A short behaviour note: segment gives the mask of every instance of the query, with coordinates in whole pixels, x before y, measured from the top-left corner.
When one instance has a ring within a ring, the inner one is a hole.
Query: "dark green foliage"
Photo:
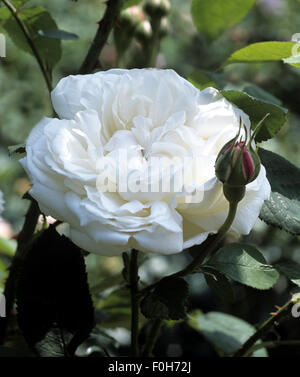
[[[141,302],[141,310],[144,316],[148,318],[155,319],[166,319],[177,320],[186,318],[186,314],[188,297],[188,284],[184,279],[180,278],[174,278],[170,279],[166,279],[162,280],[160,284],[155,288],[153,292],[149,293]]]
[[[17,292],[17,299],[18,321],[25,338],[29,345],[42,355],[53,354],[64,354],[73,355],[77,347],[88,336],[94,325],[94,311],[92,301],[89,293],[85,268],[84,259],[79,248],[65,237],[58,234],[54,227],[49,227],[38,239],[34,244],[28,255],[19,280]]]
[[[300,169],[298,168],[282,157],[272,152],[260,148],[259,155],[262,163],[266,169],[267,177],[270,183],[272,191],[270,199],[265,202],[260,213],[260,218],[268,224],[275,226],[288,232],[294,235],[300,235]]]

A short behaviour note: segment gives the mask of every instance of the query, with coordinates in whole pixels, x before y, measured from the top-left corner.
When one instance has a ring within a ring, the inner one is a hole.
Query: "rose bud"
[[[251,146],[247,145],[244,141],[236,142],[233,139],[222,148],[216,160],[215,170],[217,178],[222,182],[234,186],[244,186],[256,179],[260,170],[260,160],[258,154]]]
[[[164,38],[166,36],[170,33],[170,25],[169,20],[165,17],[161,19],[160,27],[159,32],[159,36],[160,38]]]
[[[153,34],[151,25],[149,21],[147,20],[145,20],[141,23],[140,23],[136,29],[135,34],[136,39],[141,43],[143,44],[148,42],[152,37]]]
[[[119,58],[122,56],[128,47],[132,38],[134,35],[135,30],[139,24],[144,21],[145,15],[142,9],[138,6],[132,6],[122,11],[117,22],[117,27],[114,28],[114,39]]]
[[[141,22],[145,20],[145,15],[143,11],[138,5],[127,8],[120,13],[119,21],[118,21],[120,28],[120,29],[127,30],[127,29],[131,31]]]
[[[152,18],[156,18],[156,17],[160,18],[165,16],[169,13],[171,5],[170,4],[169,0],[149,0],[145,2],[144,8],[145,12]]]
[[[244,125],[245,135],[245,141],[240,137],[241,125],[241,119],[239,131],[235,138],[226,143],[219,153],[216,159],[215,168],[216,177],[224,184],[223,189],[226,198],[230,201],[240,201],[244,195],[245,190],[244,187],[248,184],[256,179],[259,174],[261,165],[259,156],[252,145],[253,140],[258,131],[262,121],[260,123],[247,144],[247,130]]]

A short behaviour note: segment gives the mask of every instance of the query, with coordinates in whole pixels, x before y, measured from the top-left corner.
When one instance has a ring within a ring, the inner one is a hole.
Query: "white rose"
[[[33,183],[30,193],[38,202],[42,212],[70,224],[70,237],[74,243],[87,251],[109,256],[118,255],[130,248],[135,248],[143,251],[167,254],[177,253],[188,247],[202,243],[210,233],[215,233],[225,220],[228,210],[228,203],[223,195],[221,183],[216,179],[214,167],[216,157],[222,146],[237,134],[240,116],[249,131],[250,123],[247,115],[224,99],[216,89],[210,88],[200,91],[171,70],[142,69],[124,70],[114,70],[87,75],[70,76],[62,79],[52,93],[52,100],[55,110],[61,119],[44,118],[31,132],[26,145],[27,156],[21,160]],[[271,193],[263,165],[258,178],[247,186],[246,195],[239,205],[237,214],[231,230],[239,234],[248,234],[256,221],[263,203]],[[168,172],[174,177],[174,171],[181,169],[185,158],[190,161],[180,189],[137,191],[120,189],[120,179],[132,177],[137,173],[140,183],[149,188],[152,183],[160,183]],[[157,167],[162,159],[164,163],[158,175],[149,176],[149,167]],[[131,162],[119,160],[120,152],[126,153]],[[105,191],[105,178],[108,174],[107,182],[112,192]],[[120,176],[115,177],[115,169]]]

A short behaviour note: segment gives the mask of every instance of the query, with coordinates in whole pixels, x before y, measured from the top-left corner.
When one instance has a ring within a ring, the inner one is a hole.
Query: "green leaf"
[[[241,49],[234,52],[223,65],[223,67],[230,64],[235,63],[262,63],[276,61],[283,61],[283,59],[289,58],[292,54],[292,50],[296,42],[284,42],[272,41],[270,42],[260,42],[249,45]]]
[[[291,199],[295,199],[300,200],[300,169],[294,165],[284,158],[277,154],[259,147],[259,151],[258,151],[261,161],[266,168],[267,172],[267,177],[271,185],[272,191],[281,193],[283,195]]]
[[[289,260],[284,260],[286,261],[277,262],[274,266],[275,268],[289,279],[295,284],[299,286],[300,286],[300,265],[293,261]]]
[[[268,224],[276,227],[294,235],[300,235],[300,202],[297,200],[292,200],[277,192],[272,192],[269,200],[265,201],[260,213],[259,217]]]
[[[16,8],[20,8],[28,2],[31,0],[14,0],[13,3]]]
[[[142,1],[143,0],[129,0],[125,1],[125,2],[122,9],[125,9],[135,5],[139,5]]]
[[[270,289],[276,282],[279,276],[278,272],[271,266],[267,264],[262,254],[254,247],[247,244],[233,243],[222,247],[208,262],[207,267],[211,267],[226,275],[228,277],[236,281],[257,289]]]
[[[57,326],[54,326],[49,329],[41,340],[35,343],[35,349],[40,357],[63,357],[70,356],[66,350],[65,345],[67,345],[71,342],[73,335],[69,332]]]
[[[13,240],[10,240],[0,237],[0,253],[4,254],[8,256],[13,256],[16,250],[17,246],[17,241],[12,239]]]
[[[108,354],[112,357],[117,356],[117,352],[118,344],[116,340],[104,331],[97,328],[95,328],[89,338],[79,346],[76,352],[76,356],[81,357],[106,357]]]
[[[39,30],[38,33],[39,36],[47,38],[51,38],[63,40],[78,40],[79,38],[79,36],[73,33],[68,32],[63,30],[56,29],[48,30],[42,29],[44,30]]]
[[[252,129],[254,129],[257,125],[263,118],[266,114],[270,114],[264,121],[262,126],[256,137],[256,141],[259,142],[267,140],[275,136],[285,123],[287,119],[287,112],[283,108],[271,103],[253,97],[246,93],[238,91],[230,90],[224,90],[220,93],[229,101],[235,105],[249,115],[250,120]]]
[[[255,0],[215,0],[211,1],[205,0],[193,0],[191,10],[193,21],[199,32],[213,38],[217,37],[229,27],[240,21],[249,11],[255,3]]]
[[[11,146],[8,146],[8,150],[9,156],[13,159],[18,160],[23,157],[25,156],[26,152],[25,143],[20,144]]]
[[[208,285],[211,289],[222,301],[229,302],[234,302],[235,300],[235,293],[232,286],[230,282],[225,276],[214,269],[210,268],[202,268],[203,272],[205,275],[205,279]]]
[[[42,356],[65,353],[63,354],[74,355],[76,349],[88,336],[94,325],[94,310],[88,287],[84,259],[79,248],[64,236],[60,236],[53,227],[49,227],[33,244],[23,265],[17,289],[17,309],[19,326],[29,346]]]
[[[6,266],[0,258],[0,295],[2,290],[1,291],[2,286],[4,289],[4,285],[5,279],[7,276],[7,268]],[[1,301],[1,294],[0,296],[0,303]]]
[[[186,318],[186,314],[188,295],[188,284],[184,279],[180,278],[176,278],[172,279],[164,279],[154,290],[154,291],[145,296],[141,303],[141,311],[146,318],[155,319],[168,319],[175,320],[182,319]]]
[[[3,23],[11,17],[11,13],[10,12],[6,7],[2,7],[1,9],[0,7],[0,27],[3,27]]]
[[[38,31],[42,29],[47,29],[54,30],[58,27],[48,11],[41,7],[22,8],[18,13],[18,17],[24,22],[35,45],[46,67],[51,70],[60,59],[62,54],[61,47],[61,41],[57,39],[45,39],[38,35]],[[17,23],[15,19],[5,7],[0,10],[0,24],[6,31],[17,47],[33,55],[31,48],[28,44],[20,27]]]
[[[147,318],[154,319],[154,318],[159,319],[170,319],[168,307],[160,298],[153,294],[149,294],[142,300],[141,305],[141,311],[143,315]]]
[[[100,322],[101,328],[110,328],[123,327],[130,330],[130,316],[131,312],[130,299],[130,293],[128,289],[124,286],[114,290],[106,297],[100,299],[96,304],[96,308],[102,312],[103,316]]]
[[[208,87],[213,87],[218,89],[218,85],[217,84],[214,80],[212,76],[213,76],[213,74],[209,74],[205,72],[200,70],[197,70],[193,72],[192,73],[188,78],[188,81],[192,83],[195,87],[201,90],[202,90]]]
[[[217,312],[211,312],[203,314],[197,310],[190,315],[189,325],[202,334],[215,348],[221,356],[230,356],[242,346],[255,332],[255,328],[244,320],[225,313]],[[262,348],[254,352],[251,356],[258,357],[264,357],[268,356],[266,349]],[[259,340],[256,344],[262,343]]]
[[[120,287],[124,282],[123,277],[119,274],[113,274],[110,276],[108,276],[102,279],[101,279],[92,285],[91,283],[90,290],[91,294],[97,294],[102,293],[107,290]]]
[[[272,94],[256,85],[252,83],[244,83],[242,91],[255,98],[258,100],[262,100],[264,102],[270,103],[276,105],[280,107],[282,105],[282,101],[276,97]],[[282,109],[286,112],[288,110],[284,109]]]
[[[260,218],[268,224],[275,226],[288,232],[294,235],[300,235],[300,169],[298,168],[282,157],[272,152],[260,148],[258,152],[262,163],[266,169],[267,178],[270,183],[272,191],[270,199],[265,201],[260,214]]]

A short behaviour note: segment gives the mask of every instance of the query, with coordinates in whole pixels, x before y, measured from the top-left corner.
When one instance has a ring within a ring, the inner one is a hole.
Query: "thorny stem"
[[[129,269],[129,285],[131,296],[131,357],[138,357],[139,355],[138,339],[139,323],[139,308],[138,285],[138,279],[139,281],[138,272],[138,251],[134,249],[131,252],[130,262]]]
[[[32,51],[32,52],[36,59],[42,73],[48,89],[49,93],[51,93],[52,89],[51,79],[50,76],[45,67],[42,59],[37,49],[28,29],[26,25],[18,15],[18,11],[12,3],[8,0],[2,0],[2,1],[7,8],[8,8],[12,15],[15,19],[23,33],[26,40]]]
[[[123,5],[124,0],[108,0],[106,10],[102,19],[99,23],[99,26],[93,41],[87,54],[79,70],[78,74],[86,74],[92,72],[95,68],[100,55],[102,50],[106,43],[108,38],[111,31],[115,25],[118,17]]]
[[[277,311],[277,313],[264,322],[252,336],[231,356],[234,357],[246,357],[252,354],[256,347],[255,343],[267,332],[277,323],[283,318],[289,314],[290,314],[291,310],[295,303],[295,301],[293,298],[290,300]]]

